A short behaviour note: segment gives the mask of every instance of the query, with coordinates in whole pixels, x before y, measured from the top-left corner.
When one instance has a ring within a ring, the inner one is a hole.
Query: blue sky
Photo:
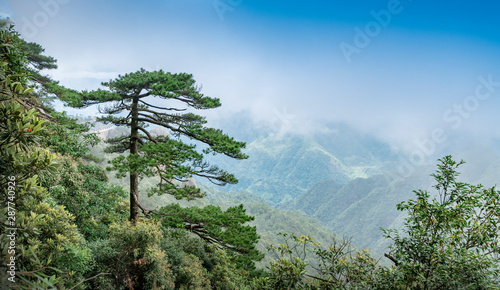
[[[77,89],[96,89],[100,82],[141,68],[193,73],[207,95],[220,97],[224,107],[208,114],[211,119],[245,111],[262,124],[282,120],[281,129],[305,132],[320,130],[329,121],[343,121],[363,131],[372,133],[389,142],[396,148],[413,151],[420,141],[432,138],[437,129],[445,130],[449,143],[473,138],[483,143],[492,138],[499,138],[500,78],[500,4],[496,1],[283,1],[219,0],[108,1],[85,0],[0,0],[0,10],[12,16],[26,39],[43,44],[48,54],[58,58],[59,69],[49,73],[64,84]]]

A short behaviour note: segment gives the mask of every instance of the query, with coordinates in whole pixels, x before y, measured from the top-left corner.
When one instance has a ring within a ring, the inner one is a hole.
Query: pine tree
[[[26,68],[29,76],[30,84],[35,90],[34,91],[37,101],[33,106],[37,108],[41,114],[50,119],[43,109],[50,111],[54,110],[53,109],[51,104],[55,99],[52,93],[51,88],[60,86],[58,82],[53,80],[49,75],[45,75],[40,71],[44,70],[57,69],[57,61],[54,57],[45,55],[45,49],[39,44],[32,42],[28,42],[22,39],[19,39],[19,49],[24,53],[27,60],[27,64]],[[42,111],[39,107],[43,107]]]
[[[205,159],[206,155],[214,154],[222,154],[235,159],[245,159],[249,157],[241,151],[246,144],[235,140],[218,129],[207,127],[205,117],[193,113],[194,110],[212,109],[221,106],[220,99],[202,95],[191,74],[183,73],[174,74],[160,70],[152,72],[142,69],[136,72],[123,75],[102,84],[107,89],[79,92],[59,87],[53,89],[63,101],[74,107],[85,107],[96,104],[106,103],[107,107],[99,109],[106,115],[97,120],[102,122],[130,128],[129,134],[109,140],[108,152],[127,153],[112,160],[109,170],[116,170],[119,177],[130,177],[130,219],[133,223],[139,216],[140,210],[145,214],[163,220],[163,224],[168,227],[184,227],[209,242],[216,243],[237,253],[249,255],[253,261],[263,257],[255,248],[258,238],[255,227],[243,226],[247,221],[253,220],[253,217],[246,216],[243,207],[233,207],[224,212],[220,209],[185,209],[172,205],[156,210],[145,209],[139,202],[139,182],[142,177],[158,176],[160,182],[150,190],[149,194],[172,194],[178,199],[191,199],[204,197],[204,193],[195,186],[184,184],[188,179],[194,176],[205,178],[217,185],[234,184],[238,182],[234,175],[208,163]],[[169,130],[170,136],[155,136],[148,131],[148,126],[161,127]],[[186,142],[193,139],[204,147],[198,151],[195,145]],[[242,261],[244,265],[252,268],[253,264]],[[225,233],[229,226],[230,232]]]

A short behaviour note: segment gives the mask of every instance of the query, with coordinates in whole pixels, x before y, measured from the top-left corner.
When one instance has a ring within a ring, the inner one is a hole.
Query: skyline
[[[27,40],[39,43],[58,61],[59,69],[47,72],[66,86],[77,89],[98,89],[99,83],[140,68],[192,73],[207,95],[221,98],[222,107],[206,115],[215,119],[245,111],[257,122],[268,123],[285,118],[280,125],[282,131],[309,132],[322,129],[326,123],[341,121],[390,143],[394,148],[411,152],[432,141],[439,146],[475,139],[483,143],[500,137],[498,109],[500,105],[500,21],[495,15],[500,5],[492,1],[468,3],[417,1],[358,1],[353,3],[316,1],[275,2],[230,0],[200,1],[149,1],[139,6],[132,1],[21,0],[11,1],[0,1],[0,11],[11,15],[16,23],[16,27]]]

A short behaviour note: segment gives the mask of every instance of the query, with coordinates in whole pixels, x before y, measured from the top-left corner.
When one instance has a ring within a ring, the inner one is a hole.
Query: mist
[[[58,60],[59,69],[47,72],[64,85],[79,90],[100,88],[100,83],[140,68],[192,73],[206,95],[220,98],[223,105],[217,110],[205,112],[210,122],[219,123],[235,114],[245,114],[257,128],[268,128],[279,136],[287,133],[302,134],[326,133],[330,130],[327,124],[334,122],[347,124],[356,130],[372,135],[389,144],[397,151],[408,155],[418,151],[426,157],[475,143],[494,144],[500,137],[497,109],[500,104],[500,42],[497,32],[491,30],[489,20],[475,20],[453,27],[437,21],[443,17],[454,24],[462,15],[431,14],[429,4],[404,1],[388,15],[386,4],[367,3],[356,7],[311,2],[306,8],[293,5],[284,10],[271,4],[243,2],[227,11],[218,10],[209,2],[186,1],[180,4],[170,1],[155,1],[139,7],[130,2],[68,1],[21,1],[3,2],[3,11],[12,14],[18,29],[27,40],[39,43]],[[81,111],[63,107],[59,102],[55,107],[77,114],[96,114],[96,107]],[[379,20],[378,29],[371,33],[365,29]],[[356,50],[345,52],[348,44]],[[443,4],[437,11],[446,11]],[[463,11],[470,8],[461,3]],[[355,45],[365,40],[366,45]]]

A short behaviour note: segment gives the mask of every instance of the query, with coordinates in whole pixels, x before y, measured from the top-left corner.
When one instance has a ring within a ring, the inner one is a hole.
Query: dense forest
[[[350,238],[337,236],[314,219],[304,216],[297,210],[331,223],[347,223],[359,217],[331,220],[327,214],[338,206],[335,202],[348,188],[334,181],[308,180],[302,186],[283,188],[279,195],[254,194],[236,187],[241,178],[244,190],[253,186],[244,170],[257,176],[256,168],[244,168],[236,175],[221,169],[225,159],[243,160],[251,157],[252,150],[245,151],[246,144],[226,134],[220,129],[208,127],[206,119],[196,112],[221,107],[220,99],[205,96],[191,74],[141,70],[123,75],[102,84],[104,88],[92,91],[80,91],[65,87],[43,71],[57,68],[56,59],[46,55],[40,45],[23,40],[11,25],[0,30],[0,158],[1,206],[0,210],[1,282],[3,287],[17,289],[417,289],[500,289],[499,260],[500,190],[461,182],[457,179],[462,162],[446,156],[438,160],[436,173],[425,172],[434,179],[433,190],[408,190],[409,199],[398,204],[394,210],[406,213],[400,229],[382,228],[380,232],[390,245],[384,252],[385,263],[367,249],[358,249]],[[104,103],[98,122],[119,127],[125,133],[107,138],[106,144],[90,131],[93,124],[54,110],[51,104],[54,97],[75,108]],[[371,188],[386,181],[359,177],[349,185],[349,192],[358,192],[345,202],[353,203],[369,195]],[[298,146],[287,150],[300,153],[313,174],[327,154],[320,150],[303,150]],[[362,166],[356,159],[349,161],[358,165],[354,171],[338,166],[339,181],[379,168]],[[221,186],[230,185],[233,190],[225,192],[204,184],[197,185],[193,177]],[[260,173],[277,183],[280,174]],[[254,192],[267,186],[266,179],[253,188]],[[158,126],[167,130],[168,134],[153,133]],[[312,200],[325,207],[313,210]],[[278,210],[267,204],[279,204]],[[160,101],[151,103],[152,96]]]

